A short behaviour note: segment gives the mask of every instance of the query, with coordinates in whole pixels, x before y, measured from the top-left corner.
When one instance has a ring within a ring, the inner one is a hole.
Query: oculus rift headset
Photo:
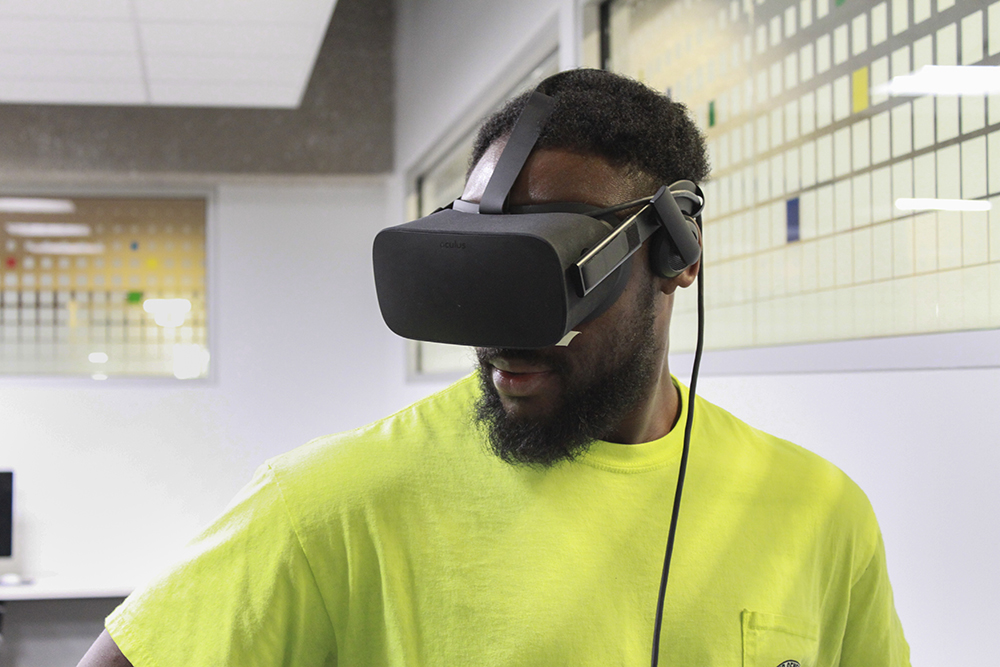
[[[418,220],[382,230],[374,240],[373,259],[377,297],[383,318],[392,332],[409,339],[482,347],[538,348],[567,343],[574,327],[600,315],[618,299],[629,278],[632,255],[649,239],[652,272],[666,279],[680,274],[700,258],[699,233],[704,197],[697,185],[683,180],[661,188],[654,196],[601,210],[579,202],[511,207],[506,200],[556,102],[553,98],[535,90],[519,116],[478,205],[460,199]],[[622,222],[613,213],[642,206],[639,211]]]

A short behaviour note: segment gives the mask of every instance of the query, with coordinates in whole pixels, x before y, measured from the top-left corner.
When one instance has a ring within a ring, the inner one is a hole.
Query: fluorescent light
[[[896,96],[945,95],[987,95],[1000,92],[1000,66],[925,66],[915,73],[897,76],[888,82],[872,89],[872,93]]]
[[[185,299],[148,299],[143,302],[143,307],[145,311],[153,314],[155,322],[160,326],[169,327],[174,327],[181,326],[184,322],[185,316],[191,309],[191,304],[189,300]]]
[[[93,380],[103,381],[108,379],[108,375],[101,373],[96,373],[91,376]]]
[[[900,210],[932,210],[955,211],[988,211],[992,209],[990,201],[972,200],[950,199],[918,198],[898,198],[895,203],[896,208]]]
[[[106,363],[109,358],[107,354],[102,352],[95,352],[88,355],[88,360],[92,363]]]
[[[71,214],[76,212],[74,201],[63,199],[31,198],[0,197],[0,212],[7,213],[28,213],[51,214]]]
[[[96,255],[105,253],[105,245],[101,243],[71,242],[35,241],[26,241],[24,247],[27,252],[35,254],[56,255]]]
[[[200,377],[207,373],[209,360],[209,352],[199,344],[174,344],[173,349],[173,369],[176,379],[192,379]]]
[[[9,235],[27,237],[83,237],[91,235],[92,230],[90,225],[81,223],[21,222],[10,222],[5,224],[5,229]]]

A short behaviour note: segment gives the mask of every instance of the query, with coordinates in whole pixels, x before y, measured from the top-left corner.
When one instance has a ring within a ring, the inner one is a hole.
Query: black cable
[[[604,70],[609,70],[611,62],[610,43],[611,45],[610,30],[610,10],[611,0],[605,0],[599,4],[599,29],[600,35],[599,56],[600,68]]]
[[[688,407],[682,453],[680,462],[666,550],[659,590],[653,640],[651,666],[657,667],[658,663],[660,637],[662,625],[664,600],[670,564],[675,541],[676,530],[688,458],[695,405],[696,388],[704,341],[704,291],[703,284],[704,262],[701,263],[697,279],[697,311],[698,315],[697,340],[688,397]]]
[[[651,196],[642,198],[600,209],[586,211],[586,214],[592,217],[598,217],[609,213],[613,213],[651,203],[653,199]]]

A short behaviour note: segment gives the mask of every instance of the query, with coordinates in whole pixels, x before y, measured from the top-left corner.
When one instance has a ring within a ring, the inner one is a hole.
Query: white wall
[[[391,339],[378,314],[371,271],[371,243],[375,232],[386,225],[388,177],[337,179],[310,185],[259,182],[218,186],[210,226],[209,286],[214,377],[208,382],[4,379],[0,384],[0,467],[16,470],[16,564],[0,562],[0,572],[17,567],[28,575],[62,575],[104,586],[128,586],[156,567],[218,513],[262,461],[316,436],[364,424],[399,406],[386,398],[384,352]]]
[[[895,371],[788,375],[712,376],[701,379],[701,394],[755,425],[814,450],[843,468],[866,490],[881,521],[899,613],[912,648],[913,664],[948,664],[957,660],[993,664],[992,624],[994,601],[1000,598],[1000,577],[995,556],[1000,547],[1000,486],[993,481],[1000,471],[1000,368],[975,370]],[[577,24],[573,2],[529,1],[452,3],[445,0],[404,0],[399,4],[397,54],[397,172],[405,175],[455,122],[464,122],[478,95],[491,95],[489,82],[501,76],[504,68],[522,66],[514,60],[526,37],[554,11],[561,27]],[[674,368],[674,372],[685,379],[690,369]]]
[[[462,120],[487,97],[492,103],[536,63],[512,63],[512,57],[531,52],[538,41],[557,40],[560,32],[570,32],[574,24],[573,0],[466,0],[462,2],[448,2],[444,0],[404,0],[397,3],[395,165],[405,170],[437,144],[457,120]],[[522,68],[520,75],[510,75],[512,68]]]

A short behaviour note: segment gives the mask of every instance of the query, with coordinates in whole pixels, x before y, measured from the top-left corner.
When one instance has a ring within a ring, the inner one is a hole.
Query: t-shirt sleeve
[[[219,519],[187,546],[179,562],[168,571],[128,597],[105,621],[109,634],[135,667],[267,666],[290,665],[301,667],[336,664],[336,644],[329,616],[270,466],[262,466]]]
[[[840,667],[910,667],[909,647],[904,637],[902,627],[894,606],[893,596],[888,576],[883,540],[880,533],[874,552],[866,567],[852,587],[850,596],[848,617],[842,647]]]

